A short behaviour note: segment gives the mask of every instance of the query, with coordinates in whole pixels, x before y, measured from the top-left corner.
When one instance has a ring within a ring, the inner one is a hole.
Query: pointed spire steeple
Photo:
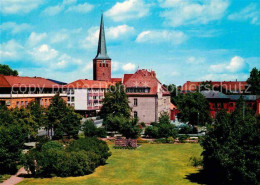
[[[105,36],[104,25],[103,18],[103,14],[102,12],[101,18],[100,29],[99,38],[98,45],[97,54],[95,58],[96,59],[110,59],[108,55],[107,56],[106,43]]]

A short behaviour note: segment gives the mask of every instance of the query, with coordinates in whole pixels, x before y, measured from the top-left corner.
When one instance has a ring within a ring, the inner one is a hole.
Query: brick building
[[[241,95],[227,95],[222,93],[218,91],[202,91],[201,93],[204,95],[209,102],[210,108],[210,114],[212,118],[215,118],[216,114],[219,110],[224,109],[229,113],[232,113],[235,109],[236,103],[240,97]],[[260,96],[256,95],[242,95],[245,100],[246,102],[246,106],[250,108],[252,110],[258,115],[260,114],[259,109],[260,111]]]
[[[60,93],[60,95],[64,100],[68,99],[66,97],[66,92],[61,85],[58,84],[46,79],[39,77],[28,77],[12,76],[8,76],[0,75],[0,104],[6,105],[9,108],[22,107],[26,107],[32,101],[38,101],[42,106],[47,107],[48,107],[50,103],[50,99],[57,93]]]
[[[206,81],[206,82],[211,84],[214,89],[224,93],[229,93],[238,94],[246,92],[249,93],[249,91],[248,84],[244,81]],[[181,87],[181,92],[183,93],[194,92],[198,90],[200,86],[203,82],[202,81],[198,82],[194,82],[188,81]]]

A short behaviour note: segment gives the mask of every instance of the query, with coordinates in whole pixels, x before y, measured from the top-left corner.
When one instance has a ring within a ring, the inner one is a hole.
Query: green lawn
[[[70,185],[107,185],[111,184],[144,185],[149,185],[153,184],[156,185],[161,184],[182,185],[197,184],[185,179],[186,175],[197,172],[198,170],[190,165],[189,158],[192,156],[200,156],[202,149],[199,144],[142,144],[142,146],[136,150],[111,149],[112,155],[108,160],[106,165],[97,168],[94,173],[86,176],[63,178],[26,179],[18,185],[34,185],[38,184],[63,185],[63,184]]]

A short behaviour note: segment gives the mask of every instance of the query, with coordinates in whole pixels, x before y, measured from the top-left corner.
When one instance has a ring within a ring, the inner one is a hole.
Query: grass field
[[[136,150],[131,150],[113,149],[111,146],[112,155],[108,160],[106,165],[97,168],[94,173],[89,175],[80,177],[58,178],[46,178],[42,179],[36,178],[37,179],[30,178],[23,181],[18,185],[39,185],[37,184],[46,185],[46,184],[53,185],[99,185],[119,184],[134,185],[136,184],[141,185],[162,185],[166,184],[177,185],[186,185],[195,184],[186,179],[186,175],[199,171],[189,163],[189,158],[193,156],[200,156],[202,149],[199,144],[144,144]]]

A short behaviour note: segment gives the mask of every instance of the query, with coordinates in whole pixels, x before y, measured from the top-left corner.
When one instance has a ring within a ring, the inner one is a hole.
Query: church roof
[[[99,34],[99,38],[98,45],[97,54],[95,58],[96,59],[110,59],[108,55],[107,54],[106,44],[105,35],[104,26],[103,17],[103,13],[101,16],[100,30]]]

